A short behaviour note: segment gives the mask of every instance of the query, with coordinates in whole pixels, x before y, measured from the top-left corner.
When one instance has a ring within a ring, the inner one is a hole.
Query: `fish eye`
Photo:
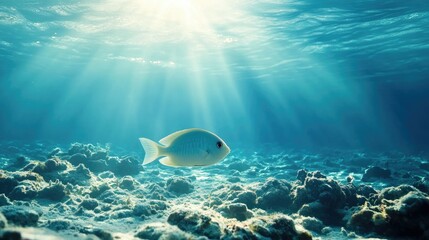
[[[220,148],[222,147],[222,142],[218,141],[216,144],[217,147]]]

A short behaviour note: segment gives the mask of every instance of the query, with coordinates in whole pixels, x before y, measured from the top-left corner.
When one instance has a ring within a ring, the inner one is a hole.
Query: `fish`
[[[143,161],[143,165],[148,164],[158,159],[161,164],[172,167],[184,167],[207,166],[215,164],[223,160],[231,151],[228,145],[219,137],[210,131],[198,128],[191,128],[175,132],[161,139],[159,143],[147,138],[139,138],[141,144],[145,152],[145,156]]]

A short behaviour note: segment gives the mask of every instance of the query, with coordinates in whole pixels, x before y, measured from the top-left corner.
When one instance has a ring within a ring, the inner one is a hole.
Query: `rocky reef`
[[[420,166],[428,161],[424,156],[405,156],[398,153],[369,155],[358,152],[346,152],[336,151],[313,154],[306,152],[290,151],[277,153],[248,151],[236,152],[219,164],[204,168],[171,168],[155,163],[143,167],[140,163],[142,153],[123,150],[114,151],[107,147],[78,143],[66,147],[37,144],[22,146],[10,142],[0,144],[0,158],[4,160],[0,173],[0,239],[43,239],[50,237],[60,239],[267,239],[326,239],[372,238],[429,239],[429,222],[426,215],[429,211],[428,170]]]

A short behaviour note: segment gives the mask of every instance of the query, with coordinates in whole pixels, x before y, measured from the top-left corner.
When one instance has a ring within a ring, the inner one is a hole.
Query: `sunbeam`
[[[332,48],[333,42],[325,43],[318,22],[339,23],[336,15],[342,11],[323,9],[315,18],[306,18],[310,13],[296,14],[303,6],[293,1],[263,5],[241,1],[204,1],[184,0],[178,1],[130,0],[124,2],[108,1],[39,8],[45,14],[38,14],[25,9],[18,11],[8,8],[2,21],[10,25],[17,24],[31,33],[22,44],[26,49],[17,54],[29,60],[15,68],[9,68],[8,74],[14,94],[20,98],[9,106],[9,119],[24,124],[31,119],[35,136],[42,132],[50,136],[61,136],[65,139],[82,138],[81,129],[89,137],[102,141],[132,141],[142,134],[159,137],[182,128],[199,127],[226,132],[226,138],[257,142],[262,139],[290,144],[325,143],[331,141],[348,145],[363,144],[367,141],[363,129],[373,129],[372,141],[389,146],[391,140],[400,138],[394,122],[379,115],[382,105],[375,89],[366,84],[354,80],[356,73],[346,61],[337,62],[339,56]],[[11,35],[3,40],[2,49],[13,48]],[[351,23],[345,23],[342,28],[335,28],[331,34],[341,31],[349,31]],[[23,110],[18,106],[30,102],[34,106]],[[359,53],[350,49],[347,56],[359,57]],[[48,22],[53,15],[61,16],[55,23]],[[44,118],[36,115],[42,108]],[[29,130],[17,129],[22,135]],[[349,18],[359,17],[350,12]],[[4,98],[14,99],[6,93]],[[354,43],[343,41],[345,45]],[[382,24],[376,21],[370,24]],[[66,124],[68,129],[61,129]]]

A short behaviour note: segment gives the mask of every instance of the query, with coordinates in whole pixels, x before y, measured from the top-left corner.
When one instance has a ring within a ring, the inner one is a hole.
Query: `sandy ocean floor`
[[[157,163],[141,166],[144,150],[133,152],[97,145],[76,143],[65,146],[37,143],[25,144],[13,142],[0,142],[0,239],[232,239],[349,239],[356,238],[401,239],[429,239],[429,185],[428,176],[429,170],[428,153],[374,152],[327,150],[315,152],[282,149],[278,147],[268,146],[250,150],[235,150],[222,162],[213,166],[201,168],[170,168]]]

